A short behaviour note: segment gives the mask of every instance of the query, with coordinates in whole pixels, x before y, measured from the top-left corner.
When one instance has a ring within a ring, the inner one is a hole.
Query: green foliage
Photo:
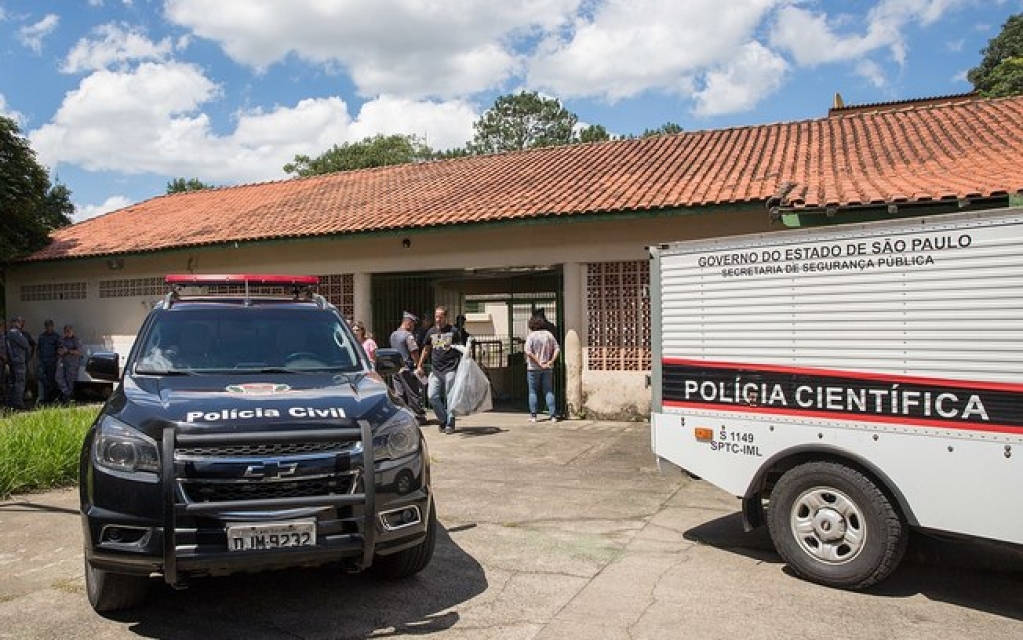
[[[78,407],[74,408],[50,408],[0,417],[0,498],[14,493],[74,485],[78,479],[78,460],[84,436],[97,413],[96,407]]]
[[[586,143],[606,141],[613,139],[605,127],[599,124],[583,127],[578,134],[578,142],[582,143]]]
[[[640,137],[645,138],[666,135],[673,135],[681,133],[685,130],[679,125],[672,122],[667,122],[655,129],[645,129]]]
[[[169,194],[203,190],[208,189],[215,188],[215,186],[204,183],[196,178],[187,179],[180,177],[174,179],[167,184],[166,193]]]
[[[361,141],[336,145],[316,158],[311,158],[305,155],[296,155],[294,161],[283,166],[283,171],[303,177],[342,171],[347,171],[431,160],[438,156],[430,148],[415,136],[396,134],[386,136],[379,134]]]
[[[521,92],[498,97],[493,105],[474,125],[475,132],[474,139],[468,146],[470,152],[476,154],[505,152],[573,143],[577,141],[573,131],[579,117],[564,108],[558,99],[541,97],[535,92]]]
[[[996,97],[1023,94],[1023,14],[1017,14],[1008,18],[999,34],[990,40],[986,48],[981,51],[983,58],[980,64],[968,72],[967,77],[977,91],[986,97]]]
[[[34,152],[25,138],[21,136],[19,128],[14,120],[0,115],[0,221],[0,264],[16,259],[46,246],[49,241],[49,233],[53,230],[71,223],[70,215],[74,210],[69,189],[62,184],[51,185],[46,169],[37,162]]]

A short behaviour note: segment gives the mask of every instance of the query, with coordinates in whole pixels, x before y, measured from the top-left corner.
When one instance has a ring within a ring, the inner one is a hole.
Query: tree
[[[671,122],[667,122],[655,129],[645,129],[640,137],[645,138],[666,135],[674,135],[683,132],[683,128],[678,124]]]
[[[608,141],[612,139],[612,137],[604,126],[599,124],[584,127],[578,131],[578,142],[585,143]]]
[[[558,145],[569,144],[577,141],[573,131],[579,117],[564,108],[558,99],[541,97],[535,92],[521,92],[498,97],[492,107],[484,113],[474,125],[475,133],[473,141],[468,145],[470,152],[476,154],[503,152]]]
[[[999,34],[990,40],[986,48],[981,51],[983,58],[979,65],[968,72],[967,77],[977,91],[986,97],[998,97],[1023,93],[1023,14],[1017,14],[1008,18]]]
[[[178,177],[167,183],[166,193],[171,194],[215,188],[215,186],[206,184],[195,178],[186,179],[182,177]]]
[[[329,150],[314,158],[304,155],[296,155],[294,161],[283,166],[284,171],[301,177],[329,173],[432,160],[438,156],[430,148],[415,136],[410,135],[394,134],[386,136],[379,134],[360,141],[336,145]]]
[[[9,262],[44,247],[48,244],[50,231],[71,224],[71,215],[74,211],[70,190],[61,183],[51,184],[47,170],[37,162],[35,155],[28,142],[21,134],[17,123],[9,118],[0,116],[0,221],[0,264]]]

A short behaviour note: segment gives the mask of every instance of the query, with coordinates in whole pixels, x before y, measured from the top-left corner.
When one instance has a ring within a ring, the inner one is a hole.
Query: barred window
[[[351,320],[354,316],[354,274],[332,274],[319,276],[320,281],[318,292],[339,309],[344,318]]]
[[[648,261],[595,263],[587,265],[587,280],[586,284],[588,331],[587,366],[591,370],[643,371],[651,368],[651,316],[649,290],[650,278]]]
[[[63,300],[72,300],[85,299],[87,288],[86,282],[71,282],[67,283],[53,283],[33,285],[21,285],[20,290],[20,302]]]
[[[142,277],[138,278],[129,278],[99,281],[99,298],[142,297],[162,296],[167,293],[168,287],[162,277]]]

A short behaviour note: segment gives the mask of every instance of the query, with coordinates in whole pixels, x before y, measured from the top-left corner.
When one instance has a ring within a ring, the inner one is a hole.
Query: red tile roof
[[[841,206],[993,196],[1023,191],[1023,97],[858,112],[814,120],[684,133],[672,136],[567,146],[351,172],[162,196],[54,232],[51,245],[29,257],[29,261],[142,252],[239,241],[354,233],[593,214],[611,214],[766,201],[781,194],[781,206],[802,207]]]

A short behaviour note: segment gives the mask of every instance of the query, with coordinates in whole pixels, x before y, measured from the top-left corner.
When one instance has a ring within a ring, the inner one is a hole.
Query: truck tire
[[[772,490],[768,507],[768,524],[772,540],[778,552],[796,574],[813,582],[842,589],[864,589],[884,579],[896,568],[905,551],[907,542],[906,526],[899,512],[873,481],[855,469],[834,462],[811,462],[795,467],[784,474]]]
[[[411,576],[421,571],[429,564],[435,548],[437,523],[435,509],[431,503],[428,519],[426,536],[420,544],[390,555],[375,557],[370,571],[377,576],[389,579],[399,579]]]
[[[97,613],[109,613],[129,609],[140,604],[146,599],[149,581],[147,576],[119,574],[92,567],[86,559],[85,564],[85,578],[87,594],[90,604]]]

